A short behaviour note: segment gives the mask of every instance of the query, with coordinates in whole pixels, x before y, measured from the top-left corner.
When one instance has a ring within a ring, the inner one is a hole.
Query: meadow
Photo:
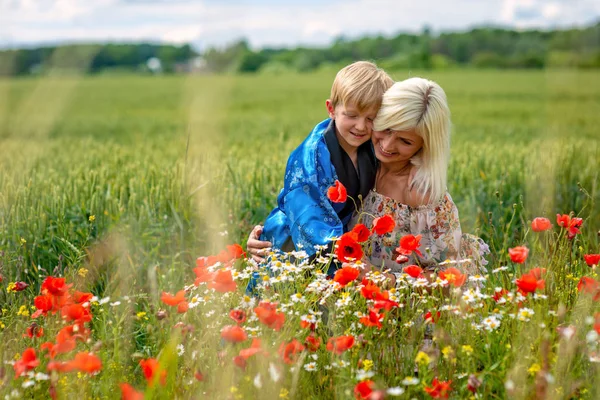
[[[120,383],[129,383],[150,398],[352,398],[360,381],[390,396],[427,398],[434,377],[451,382],[450,398],[599,398],[600,356],[594,326],[600,323],[597,289],[577,289],[582,277],[597,279],[596,269],[587,265],[583,255],[600,253],[599,171],[600,75],[590,71],[397,71],[390,74],[397,80],[418,75],[436,80],[447,92],[454,124],[448,189],[459,209],[463,231],[479,235],[490,245],[491,253],[483,289],[454,288],[449,296],[436,287],[427,295],[412,276],[388,295],[399,305],[385,314],[383,327],[360,328],[356,312],[365,313],[373,300],[363,296],[359,281],[337,289],[328,297],[305,290],[318,281],[327,258],[281,272],[295,280],[278,279],[263,294],[286,319],[283,327],[266,326],[255,310],[260,304],[242,294],[251,264],[220,253],[228,244],[244,244],[249,231],[269,214],[281,186],[287,155],[326,114],[324,105],[335,71],[297,75],[177,76],[50,76],[39,79],[0,79],[0,334],[0,396],[36,398],[118,398]],[[47,276],[64,277],[73,289],[95,295],[84,300],[85,323],[57,308],[56,298],[32,328],[35,300]],[[545,288],[520,298],[514,280],[535,267],[544,268]],[[56,350],[56,361],[39,349],[73,320],[75,348]],[[249,337],[220,335],[224,326],[243,326],[246,334],[263,340],[241,364],[238,351],[251,348]],[[167,381],[147,385],[141,360],[158,359]],[[581,233],[570,239],[556,221],[556,213],[582,217]],[[311,333],[299,325],[323,308],[338,309]],[[327,350],[324,343],[331,337],[353,336],[357,343],[345,352]],[[236,290],[214,285],[219,265],[233,268]],[[101,359],[101,369],[84,363],[66,365],[76,352],[90,352]],[[531,251],[526,263],[512,262],[507,249],[526,244]],[[550,218],[552,230],[533,233],[529,225],[536,216]],[[26,348],[34,348],[41,364],[29,368],[22,363]],[[434,334],[433,349],[424,351],[420,345],[428,322]],[[304,339],[314,334],[325,340],[316,352],[309,352]],[[492,298],[498,288],[512,292],[506,306]],[[248,322],[228,318],[231,309],[244,310]],[[422,322],[426,311],[442,311],[439,321]],[[186,288],[185,300],[161,296]],[[200,257],[221,254],[217,267]],[[490,329],[483,321],[493,316],[501,327]],[[185,302],[190,308],[179,314],[173,307]],[[351,298],[347,312],[335,302]],[[25,370],[19,378],[14,363]],[[285,254],[272,261],[286,263]],[[48,361],[59,362],[48,371]]]

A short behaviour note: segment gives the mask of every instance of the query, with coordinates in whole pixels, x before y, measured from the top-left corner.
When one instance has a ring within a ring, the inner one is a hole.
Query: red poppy
[[[358,321],[367,327],[375,326],[379,329],[383,328],[382,327],[381,321],[383,320],[384,316],[384,315],[377,312],[379,310],[375,309],[371,308],[370,310],[369,308],[368,316],[362,317]]]
[[[373,219],[373,226],[372,231],[381,236],[382,235],[392,232],[395,226],[394,218],[390,215],[386,214],[386,215]]]
[[[380,293],[376,293],[374,297],[374,303],[373,307],[376,309],[384,309],[388,311],[395,307],[399,307],[399,305],[396,301],[389,300],[389,291],[385,291]]]
[[[30,285],[26,283],[21,281],[20,281],[17,282],[16,281],[12,289],[13,292],[19,292],[25,290]]]
[[[531,223],[531,227],[534,232],[539,232],[548,230],[552,228],[552,224],[548,218],[540,217],[535,217]]]
[[[557,213],[557,224],[562,227],[568,230],[568,235],[569,239],[573,239],[576,235],[580,233],[579,229],[583,223],[583,219],[574,217],[572,218],[566,214],[561,215]]]
[[[334,352],[339,355],[343,353],[349,349],[354,345],[355,340],[353,336],[341,336],[337,337],[333,337],[329,339],[326,347],[328,351]]]
[[[318,351],[321,345],[322,341],[320,337],[317,337],[312,333],[306,338],[305,343],[306,347],[309,351],[314,352]]]
[[[241,245],[237,244],[232,244],[234,245],[227,245],[226,247],[228,252],[231,259],[236,259],[245,257],[246,254],[243,249]]]
[[[547,269],[545,268],[536,267],[536,268],[531,269],[528,273],[535,277],[538,280],[542,278],[542,276],[546,274]]]
[[[462,274],[461,271],[454,267],[450,267],[445,270],[440,272],[439,276],[442,280],[446,280],[449,284],[455,287],[461,287],[465,282],[467,278],[467,274]]]
[[[334,186],[328,188],[327,196],[332,202],[339,203],[344,203],[347,199],[347,191],[344,185],[337,179]]]
[[[364,278],[362,281],[361,295],[366,299],[373,299],[376,293],[380,293],[381,289],[373,282]]]
[[[523,246],[516,246],[518,247],[510,248],[508,251],[511,261],[515,262],[520,264],[525,262],[528,256],[529,250],[527,247]]]
[[[69,365],[68,362],[52,361],[50,361],[47,365],[46,370],[49,371],[66,372],[70,372],[71,370]]]
[[[66,284],[65,278],[55,278],[49,275],[42,284],[41,289],[42,294],[48,293],[54,296],[64,296],[72,285],[73,284]]]
[[[167,371],[162,369],[162,368],[157,360],[153,358],[139,360],[139,364],[150,387],[154,385],[156,379],[159,379],[162,386],[166,385],[166,377]]]
[[[225,341],[236,343],[245,341],[248,337],[244,330],[238,325],[230,325],[222,328],[221,332],[221,336]]]
[[[22,336],[25,337],[34,338],[34,337],[38,338],[42,336],[44,332],[43,328],[34,322],[30,325],[30,326],[26,328],[26,333]]]
[[[204,381],[204,376],[200,371],[196,371],[194,374],[195,379],[198,381]]]
[[[35,351],[33,348],[27,348],[22,354],[19,360],[16,361],[13,366],[15,373],[15,377],[20,377],[24,373],[33,369],[39,365],[40,361],[37,359]]]
[[[396,252],[402,255],[407,255],[405,256],[411,255],[413,251],[418,255],[422,257],[422,254],[419,249],[420,245],[420,242],[422,235],[415,235],[409,234],[402,237],[399,242],[399,246],[396,250]]]
[[[505,295],[509,293],[507,289],[502,288],[500,291],[496,291],[493,296],[493,299],[498,303]]]
[[[223,293],[228,292],[232,292],[236,290],[237,286],[233,278],[232,273],[230,269],[220,269],[216,274],[212,282],[208,284],[208,288],[212,288],[219,292]]]
[[[421,268],[416,265],[410,265],[403,268],[403,272],[407,274],[413,278],[417,278],[422,276],[422,272],[423,272],[422,268]]]
[[[200,283],[203,283],[210,282],[214,279],[215,273],[209,272],[206,267],[202,266],[199,266],[193,269],[193,270],[196,276],[196,279],[194,283],[195,286],[199,286]]]
[[[121,400],[144,400],[144,394],[141,392],[136,391],[132,386],[126,383],[122,383],[120,384],[121,394]]]
[[[430,311],[428,311],[428,312],[424,314],[424,318],[425,322],[434,323],[435,323],[440,320],[439,319],[441,315],[440,311],[433,313]]]
[[[177,306],[177,312],[180,314],[182,314],[188,311],[189,309],[189,303],[186,301],[182,301],[184,302],[180,302]]]
[[[590,277],[584,276],[580,280],[577,286],[578,291],[586,293],[594,296],[593,299],[595,301],[600,300],[600,283],[594,279]]]
[[[237,323],[240,324],[244,323],[246,320],[246,313],[244,310],[238,309],[230,310],[229,317]]]
[[[80,304],[70,304],[62,307],[61,312],[62,318],[68,321],[87,322],[91,321],[92,316],[88,309],[84,307]]]
[[[353,281],[359,276],[360,272],[358,269],[348,265],[346,265],[336,271],[333,280],[338,283],[343,287],[349,283]]]
[[[76,290],[73,294],[72,296],[72,300],[76,303],[83,303],[88,302],[93,298],[93,294],[88,292],[80,292]]]
[[[584,257],[586,264],[591,267],[597,266],[600,262],[600,254],[585,254]]]
[[[223,264],[230,262],[232,259],[230,254],[228,250],[221,250],[216,256],[218,262],[219,262]]]
[[[99,372],[102,368],[102,362],[98,357],[91,353],[81,352],[76,354],[75,358],[72,361],[68,362],[69,368],[71,370],[75,370],[87,373],[92,374]]]
[[[269,355],[268,354],[265,350],[263,350],[261,346],[261,342],[259,338],[253,338],[251,346],[248,348],[240,350],[239,355],[239,357],[241,357],[245,360],[246,360],[250,357],[256,354],[261,353],[265,355]]]
[[[42,295],[34,298],[34,303],[35,307],[45,315],[46,315],[48,311],[52,310],[53,306],[52,301],[52,296],[50,295]]]
[[[371,233],[369,229],[363,224],[358,224],[354,226],[354,228],[350,231],[356,234],[356,240],[361,243],[367,241]]]
[[[432,398],[439,399],[447,399],[451,390],[451,385],[450,387],[452,381],[440,381],[436,378],[434,378],[430,387],[427,386],[424,388],[425,392],[429,394]]]
[[[352,232],[347,232],[340,237],[336,244],[337,248],[335,249],[335,253],[341,262],[347,262],[351,259],[358,260],[362,259],[363,255],[363,251],[361,245],[357,242],[356,238],[356,234]]]
[[[172,294],[166,292],[162,292],[161,299],[161,301],[167,305],[172,306],[176,306],[180,303],[186,301],[185,296],[185,290],[178,291],[174,297]]]
[[[544,289],[545,285],[545,280],[537,279],[535,275],[531,273],[525,273],[520,278],[516,280],[516,284],[520,291],[525,294],[530,293],[534,293],[538,289]]]
[[[285,314],[282,312],[277,313],[277,303],[271,303],[262,301],[264,302],[259,303],[259,306],[254,308],[255,313],[260,321],[264,324],[273,329],[279,331],[283,325],[285,321]]]
[[[301,320],[300,323],[300,327],[303,329],[309,329],[313,332],[316,328],[316,324],[314,322],[310,322],[305,320]]]
[[[370,398],[373,391],[374,382],[370,380],[364,380],[355,385],[354,392],[355,397],[357,400],[368,399]]]
[[[293,364],[298,358],[298,354],[305,350],[304,346],[295,338],[288,343],[282,343],[279,349],[279,353],[285,363],[289,364]]]

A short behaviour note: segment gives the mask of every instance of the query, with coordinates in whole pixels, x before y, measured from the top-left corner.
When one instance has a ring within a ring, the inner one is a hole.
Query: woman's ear
[[[330,99],[327,99],[326,102],[326,106],[328,114],[330,118],[335,119],[335,108],[332,103]]]

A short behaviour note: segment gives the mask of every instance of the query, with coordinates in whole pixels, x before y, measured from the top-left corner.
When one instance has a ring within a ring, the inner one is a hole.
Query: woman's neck
[[[405,162],[389,163],[378,163],[382,174],[404,175],[408,175],[410,173],[411,165],[410,161]]]

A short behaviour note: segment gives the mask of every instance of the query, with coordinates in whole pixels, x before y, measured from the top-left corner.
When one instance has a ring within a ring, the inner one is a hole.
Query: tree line
[[[118,44],[76,45],[0,51],[0,75],[24,75],[59,69],[72,69],[92,73],[96,73],[108,70],[150,71],[148,60],[152,58],[160,60],[160,71],[165,72],[180,72],[192,70],[220,73],[229,72],[251,73],[256,72],[309,71],[324,67],[344,65],[357,60],[374,60],[385,69],[419,68],[428,69],[440,69],[466,66],[480,68],[600,68],[600,21],[592,26],[558,30],[517,30],[495,27],[481,27],[462,32],[447,32],[433,35],[427,27],[419,33],[400,33],[393,37],[370,36],[354,39],[338,36],[329,47],[321,48],[300,47],[292,48],[268,48],[252,50],[245,39],[220,48],[209,48],[201,53],[195,51],[189,44],[181,46],[153,44]]]

